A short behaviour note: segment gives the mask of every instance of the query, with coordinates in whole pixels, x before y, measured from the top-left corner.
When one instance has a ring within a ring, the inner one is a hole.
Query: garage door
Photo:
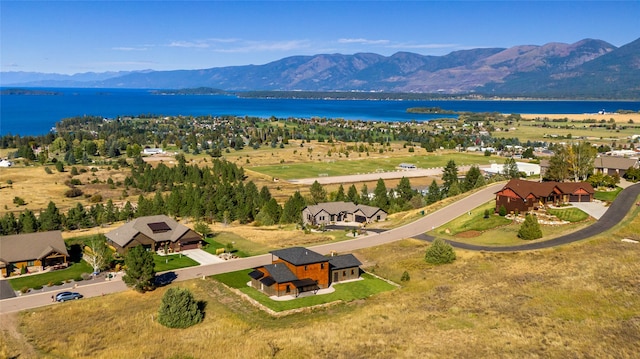
[[[188,243],[182,243],[181,247],[180,245],[181,250],[194,249],[198,249],[199,247],[199,242],[190,242]]]

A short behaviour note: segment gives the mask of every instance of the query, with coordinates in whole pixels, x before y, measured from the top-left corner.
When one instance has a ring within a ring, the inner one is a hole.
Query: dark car
[[[83,298],[83,295],[79,293],[75,292],[62,292],[57,294],[55,298],[57,302],[62,302],[70,300],[78,299]]]

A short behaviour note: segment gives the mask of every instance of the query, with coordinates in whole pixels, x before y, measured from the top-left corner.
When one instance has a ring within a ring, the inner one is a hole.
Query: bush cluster
[[[204,314],[199,304],[194,298],[192,294],[188,289],[178,288],[171,288],[164,294],[158,314],[158,322],[163,325],[170,328],[186,328],[201,322],[204,316]]]
[[[452,263],[456,259],[456,255],[454,250],[452,246],[441,239],[437,238],[432,243],[427,250],[425,256],[425,262],[432,264],[441,264]]]

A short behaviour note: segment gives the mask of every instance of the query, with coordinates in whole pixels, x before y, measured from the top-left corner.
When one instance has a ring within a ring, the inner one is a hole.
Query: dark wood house
[[[316,292],[320,289],[329,287],[332,283],[359,278],[361,262],[351,254],[328,257],[302,247],[294,247],[280,250],[272,251],[272,264],[255,268],[250,274],[252,286],[270,296],[292,295],[296,297],[305,292]]]
[[[130,248],[141,245],[149,250],[156,251],[166,248],[170,252],[178,252],[182,250],[200,248],[202,241],[201,235],[191,229],[164,215],[156,215],[137,218],[109,232],[105,235],[109,244],[113,246],[119,253],[123,253]]]
[[[34,272],[46,270],[52,268],[66,267],[68,264],[68,259],[69,255],[60,231],[49,231],[47,232],[42,232],[12,235],[0,237],[0,271],[3,276],[8,276],[14,273],[20,273],[23,267],[29,272]]]
[[[557,205],[573,202],[589,202],[593,201],[594,189],[588,182],[536,182],[517,179],[512,179],[499,191],[496,194],[496,207],[495,211],[498,212],[501,206],[505,207],[508,213],[517,212],[524,213],[550,204]]]

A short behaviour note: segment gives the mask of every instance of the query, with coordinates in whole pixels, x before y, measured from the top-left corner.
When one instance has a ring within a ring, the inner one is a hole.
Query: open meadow
[[[3,317],[0,356],[26,358],[207,358],[215,357],[252,358],[321,358],[498,357],[502,358],[543,357],[552,358],[575,357],[600,357],[633,358],[640,350],[640,276],[640,244],[620,242],[622,238],[640,239],[640,207],[634,207],[629,215],[615,228],[595,238],[557,248],[517,253],[493,253],[456,250],[458,258],[452,265],[430,266],[423,259],[427,243],[411,239],[356,252],[367,270],[398,283],[404,271],[409,272],[410,280],[401,283],[401,287],[366,298],[276,318],[270,316],[211,278],[176,283],[172,285],[191,289],[197,300],[206,300],[206,315],[203,322],[187,329],[169,329],[158,324],[155,319],[165,287],[142,295],[133,291],[49,306]]]

